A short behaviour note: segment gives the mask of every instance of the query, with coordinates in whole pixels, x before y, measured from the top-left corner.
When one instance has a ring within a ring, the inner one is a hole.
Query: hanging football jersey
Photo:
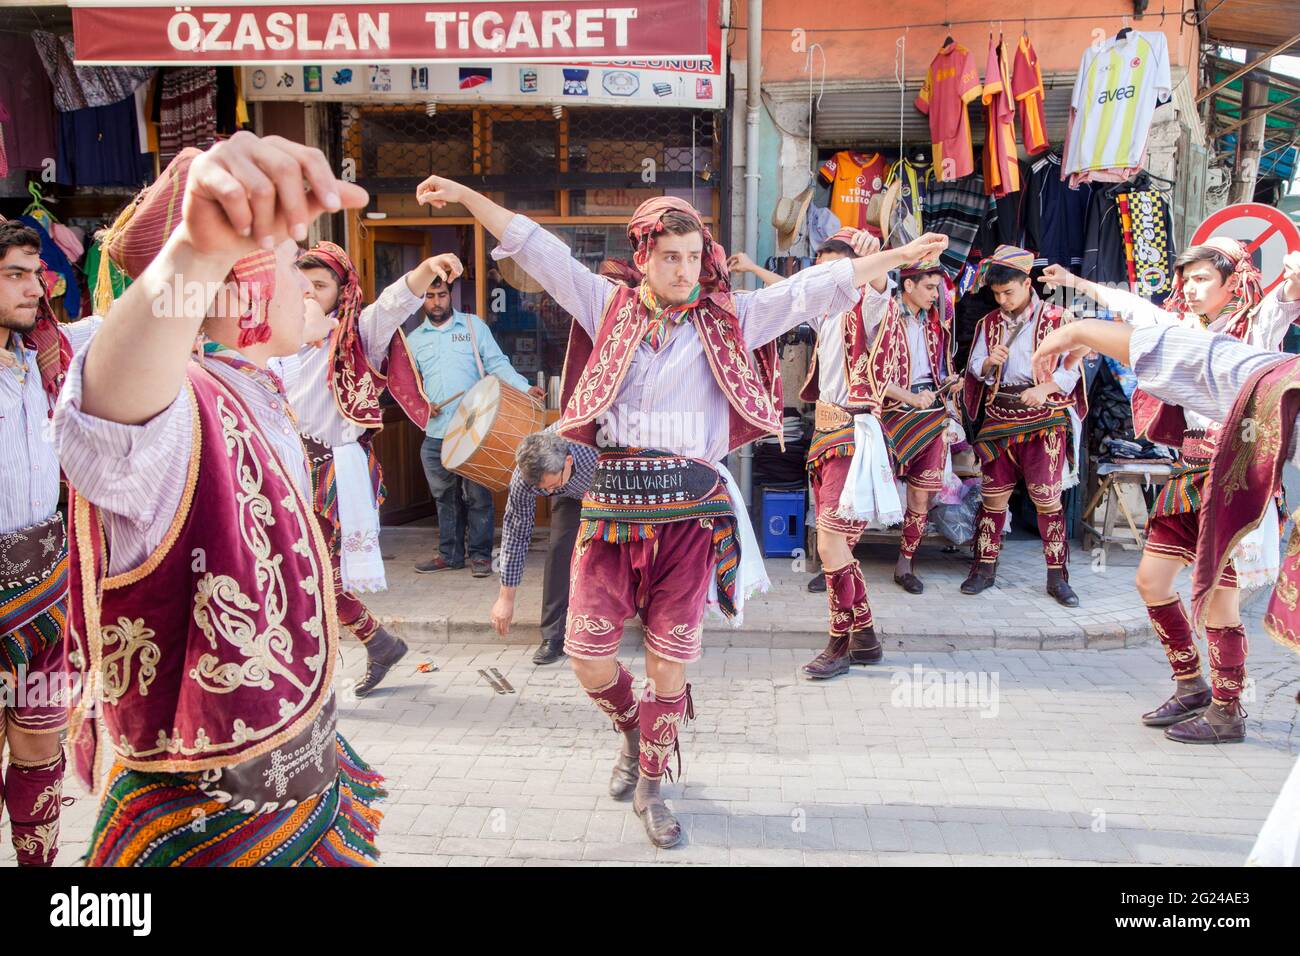
[[[871,197],[885,190],[888,165],[880,153],[865,154],[851,151],[842,151],[836,153],[820,165],[819,174],[822,180],[831,186],[829,209],[839,220],[842,226],[867,230],[879,239],[881,234],[877,227],[867,222],[867,208]]]
[[[1005,49],[1000,37],[996,39],[990,33],[988,55],[982,95],[986,121],[986,139],[983,154],[984,182],[987,193],[998,198],[1020,190],[1020,182],[1014,124],[1015,111],[1012,104],[1010,71],[1007,61]]]
[[[969,50],[954,41],[943,46],[930,65],[922,88],[913,105],[929,118],[932,146],[932,163],[937,177],[942,181],[952,181],[974,173],[973,152],[967,105],[980,96],[981,86],[975,62]]]
[[[1148,133],[1158,99],[1171,96],[1172,88],[1166,37],[1162,33],[1132,31],[1122,39],[1111,38],[1098,46],[1090,46],[1083,55],[1072,96],[1072,120],[1062,172],[1066,175],[1102,170],[1137,170],[1143,165]]]
[[[1044,92],[1038,58],[1027,35],[1022,34],[1017,45],[1011,72],[1011,91],[1019,109],[1021,136],[1026,151],[1031,157],[1049,149],[1050,145],[1047,135],[1044,102]]]

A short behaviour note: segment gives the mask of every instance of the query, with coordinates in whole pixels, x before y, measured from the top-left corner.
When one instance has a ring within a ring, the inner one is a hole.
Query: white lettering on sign
[[[390,47],[389,13],[334,13],[323,33],[313,33],[310,15],[305,13],[291,14],[283,10],[264,14],[242,13],[234,24],[232,14],[216,12],[203,13],[201,18],[190,12],[173,13],[167,23],[167,40],[174,50],[185,52],[216,52],[249,50],[302,51],[337,50],[353,52],[373,49],[387,51]]]

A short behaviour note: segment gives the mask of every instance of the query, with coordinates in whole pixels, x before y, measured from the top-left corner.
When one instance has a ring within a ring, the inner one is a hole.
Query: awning
[[[264,0],[240,4],[193,0],[184,6],[153,0],[71,0],[78,65],[365,63],[373,64],[454,61],[461,64],[505,62],[585,62],[639,58],[685,58],[710,56],[719,63],[721,55],[721,0],[625,0],[615,7],[576,0],[463,0],[459,2],[378,2],[329,3]]]
[[[1191,17],[1194,13],[1200,20],[1205,38],[1229,46],[1252,48],[1256,50],[1272,49],[1300,32],[1300,3],[1291,0],[1197,0],[1194,11],[1187,11],[1186,16]]]

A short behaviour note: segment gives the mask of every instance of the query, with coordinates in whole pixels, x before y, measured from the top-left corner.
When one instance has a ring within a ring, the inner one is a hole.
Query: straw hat
[[[814,194],[814,187],[810,185],[794,198],[781,198],[777,203],[772,219],[772,225],[777,229],[777,247],[787,249],[794,244]]]
[[[892,213],[901,192],[901,179],[895,179],[885,191],[873,195],[868,202],[866,213],[866,220],[868,224],[878,228],[883,238],[882,243],[886,245],[889,238]]]
[[[534,294],[544,291],[542,285],[534,279],[511,257],[498,261],[496,265],[504,280],[511,286],[523,294]]]

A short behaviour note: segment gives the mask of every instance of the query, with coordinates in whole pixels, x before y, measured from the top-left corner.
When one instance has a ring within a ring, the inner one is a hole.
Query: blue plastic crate
[[[762,549],[765,557],[793,556],[796,550],[804,549],[804,532],[806,505],[804,489],[792,490],[763,488],[762,493]]]

